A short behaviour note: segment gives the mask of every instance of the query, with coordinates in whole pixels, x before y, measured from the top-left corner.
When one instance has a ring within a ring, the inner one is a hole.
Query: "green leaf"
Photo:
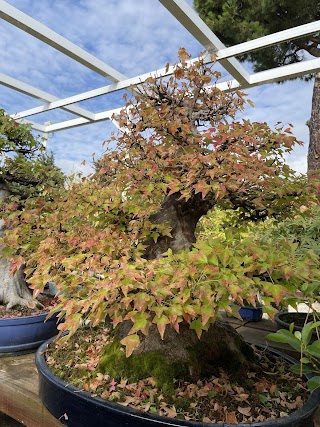
[[[312,391],[320,387],[320,376],[315,376],[311,378],[307,383],[308,388]]]
[[[131,319],[134,323],[130,331],[130,335],[131,334],[134,332],[142,331],[144,333],[146,332],[146,328],[148,324],[148,314],[145,312],[140,312],[140,313],[134,316],[135,317]]]
[[[190,324],[190,329],[192,329],[196,332],[199,339],[200,339],[201,335],[202,335],[203,329],[202,321],[199,319],[194,319]]]
[[[308,345],[312,336],[312,333],[314,328],[314,324],[313,322],[309,322],[302,328],[301,335],[301,339],[304,345]]]
[[[300,341],[289,331],[284,329],[281,329],[274,333],[269,334],[265,337],[268,339],[275,342],[280,342],[288,344],[293,348],[298,351],[300,351],[301,345]]]
[[[314,369],[310,366],[302,365],[302,368],[300,364],[297,364],[290,367],[290,371],[296,374],[300,374],[301,371],[301,369],[303,374],[312,373],[314,372]]]
[[[295,338],[296,338],[300,341],[301,341],[301,337],[302,335],[300,331],[295,331],[294,334]]]
[[[316,357],[320,359],[320,340],[316,340],[318,341],[314,341],[310,346],[309,344],[306,348],[306,353]]]
[[[263,404],[266,404],[267,403],[269,399],[264,395],[262,394],[258,394],[260,402]]]

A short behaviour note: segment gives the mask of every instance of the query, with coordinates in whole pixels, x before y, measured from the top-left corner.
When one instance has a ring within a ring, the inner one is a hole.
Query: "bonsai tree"
[[[280,2],[271,0],[266,2],[262,0],[256,1],[249,0],[237,1],[194,0],[194,6],[200,16],[206,23],[226,45],[233,45],[297,26],[319,20],[320,15],[318,0],[288,0]],[[241,56],[240,60],[251,61],[256,72],[302,61],[309,54],[315,57],[320,57],[320,39],[319,34],[313,34],[300,39],[295,39]],[[317,174],[320,169],[319,155],[320,147],[319,131],[320,127],[320,72],[314,74],[314,84],[311,117],[308,123],[310,134],[308,153],[308,171],[309,175]],[[309,80],[313,77],[308,75],[304,80]]]
[[[197,61],[189,63],[189,56],[184,49],[179,49],[179,62],[170,78],[151,78],[134,89],[135,97],[129,100],[117,119],[122,130],[111,137],[107,151],[97,164],[97,174],[72,185],[67,193],[33,210],[31,216],[27,209],[22,212],[14,230],[14,247],[20,247],[26,262],[26,278],[37,294],[43,284],[52,279],[60,291],[61,315],[66,321],[58,327],[69,332],[69,338],[81,325],[95,326],[109,318],[114,332],[113,343],[105,348],[99,367],[115,377],[138,371],[131,364],[136,357],[140,374],[150,376],[143,358],[155,353],[160,356],[150,364],[170,372],[171,380],[156,378],[167,391],[178,374],[196,379],[212,366],[222,363],[237,376],[244,374],[254,361],[252,350],[232,328],[219,320],[221,309],[236,315],[238,308],[229,305],[234,301],[241,304],[244,299],[255,305],[260,291],[268,313],[274,313],[276,305],[288,294],[292,295],[303,281],[313,281],[318,274],[318,263],[312,256],[295,254],[295,244],[286,242],[275,247],[269,243],[258,245],[251,239],[241,240],[236,232],[196,242],[196,227],[199,219],[215,207],[237,209],[244,220],[260,221],[268,217],[291,215],[301,203],[307,203],[309,197],[305,179],[297,176],[283,161],[283,153],[291,150],[296,140],[289,129],[270,129],[267,123],[236,122],[236,113],[245,107],[245,94],[240,91],[224,93],[215,86],[219,74],[205,64],[201,55]],[[30,234],[40,243],[26,249]]]
[[[23,211],[27,198],[34,198],[34,202],[40,198],[49,199],[48,188],[56,186],[60,189],[64,181],[64,175],[54,164],[53,155],[45,153],[41,140],[33,137],[30,127],[16,122],[1,108],[0,113],[0,151],[1,155],[0,162],[0,198],[2,205],[1,234],[2,238],[7,230],[10,234],[10,218]],[[29,290],[24,279],[22,259],[14,264],[9,263],[12,252],[7,247],[4,251],[1,244],[2,255],[0,261],[0,303],[6,304],[8,310],[17,305],[31,307],[38,303],[32,300],[32,295]]]

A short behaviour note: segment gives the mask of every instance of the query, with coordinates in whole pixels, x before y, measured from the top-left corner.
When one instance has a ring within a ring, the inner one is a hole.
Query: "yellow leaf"
[[[217,56],[215,52],[211,52],[210,55],[211,61],[214,61],[215,62],[217,58]]]
[[[134,334],[126,337],[121,340],[120,343],[126,347],[126,357],[129,357],[132,353],[135,348],[140,344],[140,340],[138,334]]]

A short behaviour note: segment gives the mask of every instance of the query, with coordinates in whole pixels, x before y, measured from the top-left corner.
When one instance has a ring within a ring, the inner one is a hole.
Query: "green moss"
[[[187,398],[179,398],[175,400],[174,404],[177,411],[187,411],[189,408],[190,404],[190,400]]]
[[[104,349],[98,369],[101,372],[109,375],[119,382],[122,378],[126,378],[131,382],[135,382],[145,378],[152,377],[156,382],[157,387],[166,395],[171,396],[174,391],[174,378],[187,378],[189,370],[186,364],[169,361],[164,355],[156,352],[150,352],[138,355],[132,355],[127,358],[119,342],[116,340],[111,344],[107,345]]]

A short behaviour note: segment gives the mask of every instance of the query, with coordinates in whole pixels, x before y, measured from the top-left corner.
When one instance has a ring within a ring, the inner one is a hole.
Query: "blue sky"
[[[169,13],[157,0],[16,0],[7,0],[8,3],[34,18],[95,56],[126,76],[131,77],[164,67],[167,62],[175,63],[177,59],[177,52],[180,47],[185,47],[192,56],[196,56],[204,49]],[[63,98],[107,85],[109,81],[21,30],[4,21],[0,21],[0,72],[8,75],[59,97]],[[302,173],[306,172],[308,137],[308,129],[305,123],[310,116],[313,82],[306,83],[299,79],[281,84],[265,85],[248,90],[249,97],[255,104],[255,108],[247,107],[244,117],[256,121],[266,121],[271,126],[280,121],[293,124],[293,133],[305,143],[304,147],[297,147],[287,161],[292,168]],[[106,121],[94,124],[57,132],[50,136],[48,147],[55,153],[56,163],[67,173],[80,170],[86,173],[90,171],[90,162],[94,152],[98,157],[103,151],[102,143],[116,127],[111,123]],[[0,107],[11,114],[43,104],[41,102],[0,85]],[[82,102],[78,105],[97,113],[123,105],[122,92]],[[74,118],[72,114],[56,110],[49,113],[42,113],[29,119],[42,124],[49,120],[54,122]],[[83,160],[87,161],[86,166],[80,166]],[[192,5],[192,0],[186,2]]]

